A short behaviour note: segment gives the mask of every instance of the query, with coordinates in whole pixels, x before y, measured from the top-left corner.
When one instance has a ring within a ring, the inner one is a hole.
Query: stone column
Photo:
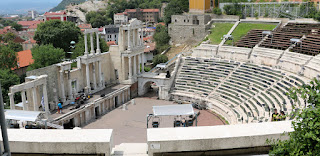
[[[10,109],[13,109],[14,111],[15,107],[14,97],[14,93],[9,93],[8,96],[9,94],[10,102]]]
[[[129,101],[131,99],[131,95],[130,88],[128,90]]]
[[[87,34],[85,32],[84,37],[85,47],[85,51],[84,55],[88,55],[88,51],[87,38]]]
[[[45,110],[46,116],[49,120],[49,114],[50,116],[49,109],[48,99],[47,92],[47,87],[45,83],[43,86],[43,90],[44,104],[45,109],[44,107]]]
[[[32,96],[33,99],[34,111],[39,111],[38,100],[37,92],[37,88],[35,87],[31,89],[33,90],[32,91],[33,97]]]
[[[68,82],[69,86],[68,84],[69,90],[69,99],[72,100],[74,98],[72,94],[72,80],[69,79]]]
[[[133,36],[132,34],[133,38],[133,46],[131,47],[135,47],[136,45],[136,29],[133,29]]]
[[[104,87],[103,84],[103,80],[101,68],[102,68],[101,65],[101,61],[98,61],[98,67],[99,81],[99,87],[103,88]]]
[[[132,79],[132,63],[130,55],[128,58],[129,62],[129,66],[128,64],[129,68],[129,79]]]
[[[63,72],[65,71],[62,70],[58,72],[60,72],[60,77],[61,91],[61,98],[64,103],[66,98],[65,96],[64,81],[64,76]],[[63,68],[62,65],[61,68]]]
[[[97,47],[96,51],[99,55],[101,52],[99,41],[99,35],[97,31],[96,33]]]
[[[90,39],[91,49],[90,53],[93,54],[95,53],[94,48],[93,35],[94,34],[90,33]]]
[[[22,91],[21,92],[22,102],[23,106],[23,110],[28,110],[28,107],[26,103],[26,93],[25,95],[26,91],[24,90]]]
[[[141,29],[141,39],[142,45],[144,45],[143,36],[143,32],[144,34],[143,30],[143,26]]]
[[[126,103],[125,102],[124,93],[126,92],[123,92],[122,95],[122,104]]]
[[[136,56],[135,54],[133,58],[134,60],[134,73],[133,71],[134,77],[137,73],[137,65]]]
[[[60,16],[61,21],[64,21],[63,15]]]
[[[142,68],[142,73],[144,73],[144,53],[143,52],[141,56],[142,58],[142,62],[141,60]]]
[[[94,62],[92,67],[93,71],[93,78],[94,88],[96,91],[97,87],[96,78],[95,66],[95,62]]]
[[[130,41],[131,42],[130,40],[131,36],[130,38],[131,34],[130,36],[131,32],[129,27],[128,30],[128,50],[131,50],[131,45]]]
[[[141,54],[139,54],[138,57],[138,73],[140,76],[141,71],[140,73],[141,65]]]
[[[87,89],[89,93],[91,89],[90,82],[89,69],[89,64],[87,62],[86,67],[86,75],[87,85]]]

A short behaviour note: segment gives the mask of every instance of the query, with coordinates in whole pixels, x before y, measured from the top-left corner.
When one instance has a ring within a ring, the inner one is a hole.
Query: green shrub
[[[213,11],[213,13],[217,15],[221,15],[222,13],[221,9],[219,8],[214,8]]]
[[[156,66],[157,64],[164,63],[168,61],[168,57],[165,55],[158,54],[160,55],[156,55],[153,59],[153,65]]]

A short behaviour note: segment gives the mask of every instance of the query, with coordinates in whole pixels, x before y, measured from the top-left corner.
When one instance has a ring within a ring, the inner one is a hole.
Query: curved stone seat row
[[[290,99],[286,93],[293,87],[297,87],[303,85],[305,79],[300,79],[299,76],[279,71],[268,67],[247,63],[243,63],[218,59],[211,59],[191,58],[189,57],[184,59],[178,73],[174,87],[172,91],[172,95],[186,96],[189,98],[198,97],[205,98],[206,100],[214,110],[218,110],[217,113],[232,121],[232,123],[240,123],[263,122],[270,121],[271,115],[274,109],[282,110],[287,114],[291,113],[295,107],[303,107],[303,101],[299,100],[295,102]],[[223,115],[232,115],[232,117],[227,117]]]

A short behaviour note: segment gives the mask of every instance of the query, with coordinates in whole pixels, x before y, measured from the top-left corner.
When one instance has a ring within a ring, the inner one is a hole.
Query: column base
[[[91,92],[91,88],[89,87],[85,87],[85,93],[88,94]]]

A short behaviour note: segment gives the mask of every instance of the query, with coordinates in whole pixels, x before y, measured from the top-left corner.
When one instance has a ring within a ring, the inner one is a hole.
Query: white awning
[[[180,105],[176,105],[158,106],[153,106],[153,112],[154,116],[170,116],[187,115],[193,115],[195,114],[193,108],[191,104],[184,104]]]
[[[5,112],[5,118],[8,119],[23,121],[30,121],[35,122],[38,118],[39,120],[39,115],[43,112],[35,111],[31,111],[15,110],[10,110],[6,109]]]

